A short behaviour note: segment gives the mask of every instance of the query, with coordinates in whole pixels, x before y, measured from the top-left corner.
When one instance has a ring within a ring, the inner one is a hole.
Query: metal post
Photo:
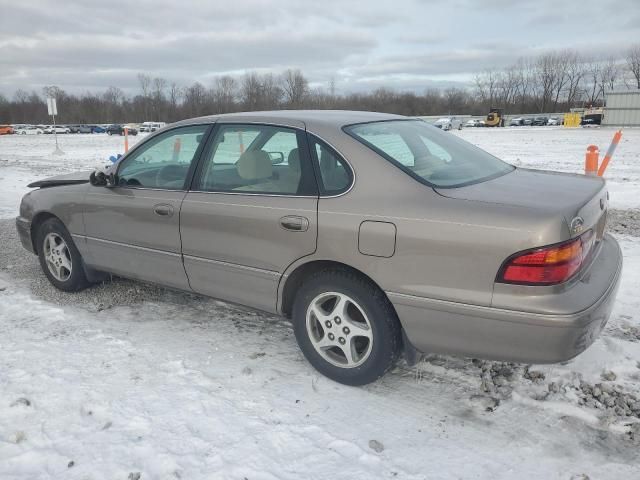
[[[57,108],[55,98],[47,98],[48,113],[52,116],[53,122],[54,135],[56,148],[53,154],[60,155],[65,153],[59,148],[56,129],[57,129],[56,121],[55,117],[57,113]]]
[[[59,150],[58,142],[57,137],[56,125],[55,114],[52,115],[53,121],[54,131],[54,135],[56,147],[56,152],[60,151]]]

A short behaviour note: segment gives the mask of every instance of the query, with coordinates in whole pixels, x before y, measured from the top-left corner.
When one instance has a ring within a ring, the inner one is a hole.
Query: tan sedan
[[[210,116],[174,123],[148,136],[106,172],[62,176],[31,184],[36,188],[23,198],[17,225],[23,245],[39,256],[42,269],[54,286],[71,292],[103,279],[106,272],[205,295],[290,317],[302,352],[316,369],[338,382],[355,385],[374,381],[390,369],[403,350],[414,360],[418,351],[439,352],[523,362],[559,362],[579,354],[593,342],[611,314],[623,261],[616,241],[605,232],[608,193],[603,179],[516,168],[467,143],[420,120],[385,114],[338,111],[279,111]]]

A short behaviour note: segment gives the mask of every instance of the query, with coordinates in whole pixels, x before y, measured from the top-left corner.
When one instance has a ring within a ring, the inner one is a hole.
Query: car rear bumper
[[[32,242],[31,235],[31,221],[22,217],[16,217],[16,226],[19,238],[24,248],[33,253],[35,253]]]
[[[536,313],[429,299],[388,292],[389,299],[395,307],[408,339],[419,351],[456,354],[488,359],[529,363],[554,363],[569,360],[584,351],[599,335],[609,318],[618,289],[622,270],[622,253],[615,239],[605,234],[600,251],[590,268],[588,274],[572,288],[581,288],[580,295],[585,299],[586,307],[572,313]],[[576,295],[568,291],[563,293],[549,293],[556,296]],[[523,296],[523,306],[528,298]]]

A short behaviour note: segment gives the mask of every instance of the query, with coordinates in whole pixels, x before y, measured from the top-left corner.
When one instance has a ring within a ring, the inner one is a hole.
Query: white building
[[[605,102],[604,117],[602,123],[603,126],[618,126],[632,127],[630,126],[640,127],[640,90],[627,90],[623,91],[611,91],[605,93]]]

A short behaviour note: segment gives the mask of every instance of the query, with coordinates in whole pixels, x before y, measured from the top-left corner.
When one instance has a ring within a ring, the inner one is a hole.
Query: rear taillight
[[[558,284],[568,280],[576,274],[589,257],[595,240],[593,233],[590,229],[579,237],[563,243],[529,250],[515,254],[506,260],[498,273],[497,282],[504,283],[528,285],[549,285]]]

